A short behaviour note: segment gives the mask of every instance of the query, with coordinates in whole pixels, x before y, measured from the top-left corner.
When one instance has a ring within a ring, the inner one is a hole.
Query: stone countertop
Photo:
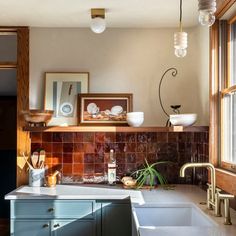
[[[5,196],[5,200],[42,199],[78,199],[109,200],[118,200],[130,198],[131,199],[132,207],[148,204],[183,204],[189,203],[194,204],[198,207],[213,220],[218,224],[220,233],[216,235],[235,236],[236,234],[236,211],[231,209],[232,226],[223,225],[224,217],[215,217],[213,211],[206,210],[206,205],[198,204],[201,202],[206,202],[206,193],[197,186],[189,185],[178,185],[172,190],[167,190],[160,188],[151,191],[147,190],[132,190],[124,189],[119,185],[115,186],[101,185],[58,185],[54,188],[42,187],[33,187],[23,186],[11,192]],[[140,236],[149,236],[156,235],[155,230],[147,229],[139,229]]]

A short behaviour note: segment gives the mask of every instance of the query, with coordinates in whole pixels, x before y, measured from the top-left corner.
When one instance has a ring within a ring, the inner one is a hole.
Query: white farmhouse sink
[[[136,227],[140,233],[145,231],[147,235],[154,235],[158,233],[157,235],[163,236],[176,235],[188,235],[195,236],[199,235],[203,236],[213,235],[217,235],[217,224],[213,221],[198,208],[192,204],[156,204],[152,205],[146,205],[135,207],[133,209],[133,214]]]

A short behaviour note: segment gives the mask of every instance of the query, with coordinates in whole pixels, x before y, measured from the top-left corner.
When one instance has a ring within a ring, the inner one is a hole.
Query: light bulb
[[[199,16],[199,21],[201,24],[201,25],[205,26],[209,26],[209,27],[214,24],[215,20],[215,16],[214,13],[206,11],[200,11]]]
[[[184,49],[178,48],[180,49],[175,49],[175,54],[176,56],[181,58],[186,56],[187,55],[187,51],[188,50]]]
[[[179,31],[181,32],[176,32],[174,35],[174,42],[175,54],[177,57],[181,57],[181,58],[186,56],[187,54],[187,45],[188,47],[187,33],[185,32]]]
[[[106,23],[104,18],[100,17],[95,17],[91,19],[91,23],[90,27],[93,32],[96,33],[100,33],[104,32],[104,31],[106,28]]]

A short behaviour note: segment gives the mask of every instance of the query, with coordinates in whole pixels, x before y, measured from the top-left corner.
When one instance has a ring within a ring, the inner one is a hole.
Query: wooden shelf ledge
[[[115,126],[69,126],[65,127],[61,126],[49,126],[45,127],[24,127],[24,131],[35,132],[208,132],[209,128],[208,126],[193,126],[185,127],[181,126],[165,127],[143,127]]]

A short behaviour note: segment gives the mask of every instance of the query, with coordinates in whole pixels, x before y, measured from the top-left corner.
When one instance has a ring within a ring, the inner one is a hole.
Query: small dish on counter
[[[197,120],[197,114],[195,113],[190,114],[190,113],[188,114],[174,114],[169,116],[170,118],[170,123],[174,126],[190,126],[194,124]]]
[[[28,126],[32,127],[37,126],[46,126],[51,119],[54,112],[53,110],[43,110],[34,109],[30,110],[24,110],[21,112],[23,116],[25,121],[28,125]]]
[[[129,126],[134,127],[138,127],[142,125],[144,121],[144,112],[131,112],[127,113],[127,121],[129,125]]]

